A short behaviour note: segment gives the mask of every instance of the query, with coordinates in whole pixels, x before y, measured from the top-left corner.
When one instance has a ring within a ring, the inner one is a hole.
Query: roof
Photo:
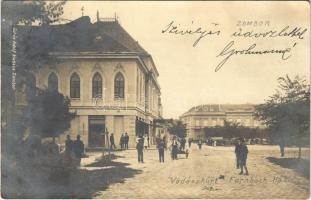
[[[90,55],[125,56],[138,57],[142,65],[146,67],[148,71],[155,71],[157,76],[159,75],[151,55],[146,50],[141,47],[137,41],[133,39],[119,23],[117,20],[99,20],[92,24],[89,16],[83,16],[73,21],[65,24],[53,25],[31,26],[17,25],[17,48],[18,56],[25,66],[33,66],[34,62],[38,65],[48,61],[50,56],[64,56],[69,55],[71,56],[76,54],[80,56],[85,54]],[[161,89],[155,77],[151,76],[159,90]]]
[[[190,109],[185,113],[182,115],[201,113],[217,113],[222,112],[220,113],[237,112],[254,112],[255,110],[255,105],[251,104],[203,104],[205,105],[201,105],[193,107]]]
[[[100,21],[93,23],[90,22],[90,18],[86,15],[66,24],[43,26],[34,26],[28,27],[24,26],[20,26],[26,38],[32,38],[31,42],[32,44],[36,43],[43,47],[47,47],[49,52],[87,52],[110,53],[133,53],[142,56],[150,56],[147,51],[142,48],[121,26],[117,20],[113,21]],[[40,36],[42,37],[34,37],[34,35]]]

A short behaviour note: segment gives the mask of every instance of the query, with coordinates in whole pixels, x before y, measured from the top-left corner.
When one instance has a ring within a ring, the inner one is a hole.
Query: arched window
[[[115,77],[114,84],[114,97],[117,98],[124,98],[124,79],[123,75],[119,72]]]
[[[92,97],[94,98],[103,96],[102,95],[102,79],[101,75],[97,72],[93,77],[92,82]]]
[[[80,98],[80,79],[77,73],[73,73],[70,79],[70,97],[73,98]]]
[[[49,75],[48,80],[48,88],[49,90],[58,91],[58,78],[54,72],[53,72]]]

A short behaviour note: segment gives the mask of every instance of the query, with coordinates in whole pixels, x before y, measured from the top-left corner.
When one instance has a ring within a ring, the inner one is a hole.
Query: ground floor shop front
[[[154,143],[157,132],[159,132],[158,128],[154,124],[154,120],[152,119],[147,120],[136,115],[77,115],[71,122],[71,126],[69,130],[60,139],[60,143],[64,142],[66,135],[70,135],[73,140],[79,134],[86,147],[103,147],[107,146],[110,136],[113,132],[115,144],[118,147],[120,147],[120,141],[121,135],[126,133],[129,137],[129,147],[132,148],[136,146],[136,138],[144,136],[149,137],[150,145]]]

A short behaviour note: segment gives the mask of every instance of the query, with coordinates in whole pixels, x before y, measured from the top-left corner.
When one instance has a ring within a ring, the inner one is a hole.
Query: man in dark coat
[[[199,139],[198,144],[200,151],[202,147],[202,141],[203,140]]]
[[[188,143],[189,149],[191,147],[192,139],[190,138],[188,138]]]
[[[78,165],[80,165],[82,156],[83,156],[84,152],[84,145],[82,141],[80,139],[80,135],[77,135],[77,139],[74,141],[73,145],[73,149],[76,157],[78,161]]]
[[[125,145],[125,149],[129,149],[128,148],[129,137],[127,133],[125,133],[124,140]]]
[[[248,175],[248,170],[246,164],[247,157],[248,153],[248,149],[245,143],[244,139],[242,139],[241,142],[239,154],[240,164],[241,171],[240,174],[243,174],[243,168],[244,168],[246,173],[244,174]]]
[[[167,143],[166,136],[163,136],[163,140],[165,149],[167,149]]]
[[[181,138],[180,145],[181,143],[180,148],[181,150],[185,150],[186,139],[185,138]]]
[[[141,137],[138,141],[137,145],[136,146],[137,151],[138,155],[138,162],[144,163],[142,162],[144,162],[143,159],[143,151],[144,147],[143,140]]]
[[[174,137],[172,143],[172,158],[173,160],[177,160],[178,147],[178,143],[176,137]]]
[[[160,139],[160,141],[158,143],[159,159],[160,162],[164,162],[164,150],[165,146],[164,141]]]
[[[120,138],[120,145],[121,149],[124,149],[125,143],[124,139],[124,135],[122,134]]]
[[[67,138],[65,142],[65,153],[66,165],[70,166],[74,166],[76,164],[72,161],[74,161],[74,142],[71,140],[70,135],[67,135]]]
[[[235,146],[236,161],[236,168],[239,169],[240,167],[240,157],[239,152],[240,154],[240,148],[241,144],[240,140],[237,140]]]
[[[70,135],[67,135],[67,138],[65,142],[65,152],[66,154],[70,154],[73,150],[73,141],[71,139]]]
[[[112,149],[116,149],[114,138],[114,135],[115,134],[111,133],[110,138],[110,147],[111,151]]]

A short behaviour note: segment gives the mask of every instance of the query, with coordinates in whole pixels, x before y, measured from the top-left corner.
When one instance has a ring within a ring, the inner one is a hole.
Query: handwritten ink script
[[[282,60],[286,60],[290,58],[291,56],[290,52],[296,45],[296,43],[293,44],[292,48],[289,47],[284,49],[267,49],[257,50],[256,48],[257,44],[255,43],[244,49],[242,49],[238,50],[233,48],[235,42],[234,41],[230,41],[225,47],[216,57],[224,57],[224,59],[216,66],[215,71],[216,72],[234,55],[252,55],[271,54],[281,54],[281,56]]]
[[[177,26],[174,21],[172,21],[167,25],[165,29],[162,30],[162,33],[165,33],[177,35],[198,35],[198,37],[193,44],[193,47],[196,47],[200,40],[207,36],[220,35],[221,31],[217,29],[213,30],[205,30],[201,27],[198,27],[194,29],[180,29],[179,27],[179,23]],[[212,23],[210,24],[214,27],[212,28],[218,28],[216,27],[220,24],[215,23]],[[193,22],[192,23],[193,25]]]
[[[298,45],[298,41],[303,40],[304,36],[307,32],[307,28],[302,27],[290,26],[286,26],[279,29],[269,29],[270,21],[265,21],[267,22],[251,23],[244,24],[239,22],[238,29],[229,35],[231,41],[227,42],[223,48],[217,53],[216,57],[221,60],[215,68],[215,72],[219,71],[230,59],[236,56],[250,56],[254,55],[257,56],[271,54],[271,55],[280,56],[281,60],[287,60],[291,58],[292,52],[297,45]],[[196,38],[193,44],[194,48],[198,46],[199,42],[204,38],[210,38],[221,37],[225,35],[221,30],[221,24],[213,22],[209,24],[210,29],[205,29],[200,26],[193,28],[181,28],[181,25],[175,22],[176,21],[172,21],[162,30],[162,34],[166,34],[187,36],[191,35],[196,36]],[[293,44],[281,48],[277,47],[269,48],[260,47],[256,42],[257,38],[258,39],[264,40],[268,42],[271,42],[273,38],[284,38],[293,40]],[[241,47],[238,41],[241,41],[241,39],[253,39],[252,42],[248,45]],[[249,30],[249,26],[263,26],[261,29]],[[194,23],[192,21],[192,26]]]

